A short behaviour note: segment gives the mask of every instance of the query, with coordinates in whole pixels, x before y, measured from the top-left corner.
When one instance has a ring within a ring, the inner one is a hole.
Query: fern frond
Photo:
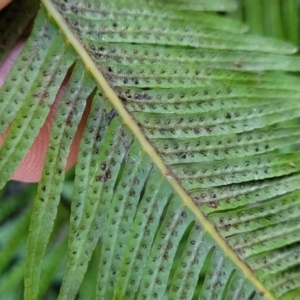
[[[45,121],[64,81],[66,87],[54,120],[43,173],[34,203],[28,240],[25,273],[25,299],[37,299],[44,288],[42,260],[54,226],[70,147],[86,106],[90,106],[89,118],[81,141],[75,174],[70,223],[67,266],[58,299],[74,299],[79,292],[94,251],[101,251],[95,293],[97,299],[284,299],[299,290],[299,199],[299,152],[295,146],[300,140],[299,126],[293,122],[300,117],[299,94],[299,77],[285,72],[300,71],[299,56],[286,56],[296,51],[295,46],[279,40],[243,34],[246,28],[243,24],[206,11],[232,11],[236,6],[233,1],[161,1],[156,0],[83,2],[43,0],[30,37],[0,91],[0,133],[9,132],[0,150],[0,187],[4,186],[24,157]],[[261,9],[252,3],[250,12]],[[284,153],[281,148],[288,145],[291,151]],[[5,46],[5,54],[12,45],[12,41]],[[65,250],[62,242],[58,254]],[[52,260],[59,263],[59,254]],[[49,267],[47,272],[52,275],[54,270]]]

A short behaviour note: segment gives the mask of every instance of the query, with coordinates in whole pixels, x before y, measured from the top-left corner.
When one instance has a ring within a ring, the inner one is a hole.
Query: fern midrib
[[[41,0],[48,13],[49,17],[52,17],[66,38],[67,42],[72,45],[79,56],[82,60],[88,71],[90,71],[96,81],[102,89],[104,93],[116,110],[124,123],[131,131],[140,144],[142,149],[149,155],[155,164],[166,178],[172,187],[182,199],[184,205],[187,206],[201,224],[204,231],[208,232],[216,243],[224,253],[224,255],[229,257],[237,268],[243,273],[246,279],[250,280],[259,291],[263,293],[264,297],[268,299],[275,299],[267,288],[256,278],[252,272],[219,234],[215,228],[202,213],[194,203],[192,199],[183,188],[176,178],[172,175],[167,167],[152,145],[146,138],[137,124],[129,113],[125,108],[122,102],[104,77],[102,73],[97,67],[83,46],[71,30],[68,25],[54,5],[50,0]]]

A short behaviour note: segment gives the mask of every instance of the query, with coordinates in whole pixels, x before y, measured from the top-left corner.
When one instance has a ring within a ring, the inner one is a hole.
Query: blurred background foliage
[[[0,191],[0,300],[18,300],[23,298],[23,280],[24,262],[31,208],[36,192],[37,184],[28,184],[11,181],[4,190]],[[296,0],[236,0],[238,6],[237,10],[229,14],[217,13],[226,17],[235,18],[249,25],[248,33],[267,36],[287,41],[299,47],[300,41],[299,27],[300,1]],[[46,300],[57,299],[66,263],[68,234],[68,227],[72,196],[74,173],[74,167],[66,175],[55,225],[44,261],[44,267],[41,286],[41,299]],[[95,250],[79,294],[77,299],[95,299],[95,285],[98,269],[97,261],[100,256],[100,242]],[[205,275],[205,267],[200,274],[197,290],[201,291],[201,284]],[[174,270],[179,260],[182,249],[179,245],[175,259]],[[188,236],[188,230],[180,243],[184,245]]]
[[[300,2],[297,0],[235,0],[238,4],[238,10],[228,15],[244,22],[249,25],[249,33],[267,36],[287,41],[295,45],[299,46],[299,8]]]

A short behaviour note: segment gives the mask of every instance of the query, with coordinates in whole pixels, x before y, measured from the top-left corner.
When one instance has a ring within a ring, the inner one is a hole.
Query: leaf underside
[[[53,1],[54,5],[45,0],[36,17],[31,34],[0,91],[0,133],[9,132],[0,150],[0,188],[4,186],[27,152],[45,121],[63,82],[66,86],[53,125],[45,165],[32,211],[25,269],[25,299],[37,299],[42,291],[42,261],[53,228],[60,199],[69,149],[86,105],[92,106],[81,142],[75,174],[68,244],[68,262],[58,299],[74,299],[78,293],[94,250],[101,246],[95,291],[96,299],[260,299],[267,298],[286,299],[300,291],[299,251],[300,233],[299,216],[300,204],[299,182],[300,158],[296,146],[300,139],[300,131],[296,121],[300,114],[300,82],[298,76],[288,73],[300,71],[300,58],[286,55],[297,51],[293,45],[277,40],[244,34],[246,27],[240,22],[217,15],[215,11],[232,11],[236,8],[235,1],[157,1]],[[99,85],[99,78],[90,73],[83,56],[88,56],[99,69],[120,100],[118,108],[111,100],[108,92]],[[1,12],[0,28],[6,33],[1,37],[0,62],[18,38],[4,42],[4,35],[9,36],[12,27],[6,26],[14,7]],[[81,54],[65,34],[64,21],[82,47]],[[135,123],[148,142],[142,145],[130,126]],[[27,26],[35,11],[29,9],[20,22],[22,30]],[[166,175],[149,150],[152,146],[168,171]],[[175,189],[177,184],[189,195],[183,199]],[[119,112],[123,107],[130,114],[130,122]],[[37,7],[36,3],[27,2],[27,7]],[[61,24],[55,16],[63,16]]]

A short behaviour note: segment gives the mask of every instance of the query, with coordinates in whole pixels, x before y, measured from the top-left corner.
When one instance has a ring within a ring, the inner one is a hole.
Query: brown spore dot
[[[226,116],[227,119],[231,119],[231,114],[229,113],[227,113]]]

